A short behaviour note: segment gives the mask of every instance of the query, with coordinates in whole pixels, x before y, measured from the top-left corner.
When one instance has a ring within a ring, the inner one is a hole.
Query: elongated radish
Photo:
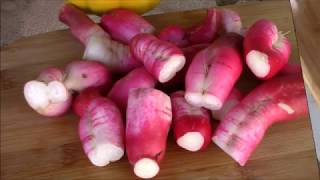
[[[126,110],[129,92],[131,89],[138,88],[151,88],[155,86],[157,81],[152,76],[152,75],[147,72],[144,67],[142,67],[133,70],[124,77],[118,80],[114,85],[110,91],[107,96],[114,102],[115,102],[122,112],[125,112]]]
[[[161,30],[158,36],[159,39],[165,41],[170,42],[174,44],[179,47],[185,47],[189,44],[188,39],[187,39],[185,30],[181,27],[177,25],[171,25]]]
[[[217,38],[219,30],[220,32],[222,25],[221,19],[222,21],[220,10],[213,8],[211,8],[207,10],[207,15],[205,19],[200,24],[195,26],[188,29],[187,28],[188,35],[187,35],[190,42],[190,43],[194,44],[205,43],[209,43],[213,42],[213,40]]]
[[[198,53],[194,58],[186,74],[185,85],[186,88],[185,97],[188,103],[198,107],[204,107],[211,110],[219,110],[222,106],[233,87],[235,83],[238,79],[242,71],[242,67],[241,56],[239,47],[242,42],[242,38],[240,35],[233,33],[227,33],[219,38],[212,45]]]
[[[263,80],[271,78],[277,74],[288,62],[289,57],[291,52],[291,46],[288,40],[282,32],[278,31],[277,27],[274,23],[269,20],[259,20],[250,27],[245,36],[244,43],[244,51],[246,59],[246,63],[255,76]]]
[[[74,100],[73,105],[72,103],[73,112],[80,117],[82,117],[84,113],[85,113],[88,108],[89,105],[91,101],[101,96],[100,90],[97,88],[90,87],[80,92],[80,93]]]
[[[38,80],[33,80],[26,83],[24,87],[24,96],[27,102],[31,108],[40,114],[46,116],[50,117],[59,116],[63,114],[70,108],[71,104],[72,98],[68,90],[62,82],[63,78],[63,73],[60,69],[56,68],[47,68],[42,71],[37,79]]]
[[[141,16],[132,11],[125,9],[115,9],[108,12],[102,16],[101,20],[101,24],[104,29],[108,32],[109,32],[112,38],[118,41],[121,41],[122,43],[129,44],[130,40],[136,35],[142,33],[153,33],[155,29],[154,27]]]
[[[181,50],[172,44],[165,41],[160,40],[154,36],[149,34],[139,34],[133,38],[130,44],[131,51],[137,59],[138,59],[143,63],[145,67],[158,81],[162,83],[167,82],[173,78],[177,72],[181,70],[185,63],[185,58]]]
[[[124,73],[142,65],[140,62],[134,59],[129,50],[128,46],[118,42],[111,39],[108,33],[107,33],[98,25],[94,22],[83,12],[70,4],[66,4],[61,8],[59,18],[65,24],[70,27],[72,34],[86,46],[84,54],[82,59],[90,60],[99,61],[103,63],[108,67],[110,71],[120,73]]]
[[[101,63],[93,61],[74,61],[66,66],[65,75],[66,73],[64,83],[67,88],[71,90],[80,91],[89,87],[97,87],[104,86],[111,83],[112,79],[111,80],[111,75],[107,68]]]
[[[224,119],[225,115],[234,107],[240,102],[243,97],[242,93],[237,89],[235,88],[233,88],[225,101],[221,109],[219,110],[211,111],[212,117],[216,120],[220,120]]]
[[[87,110],[84,114],[80,120],[79,125],[79,135],[85,152],[92,164],[96,166],[105,166],[112,162],[119,160],[124,154],[124,126],[120,111],[113,102],[108,99],[103,97],[99,97],[90,102]]]
[[[167,136],[168,134],[172,119],[171,108],[171,104],[169,96],[158,90],[150,88],[138,88],[130,90],[127,109],[126,140],[126,145],[127,155],[130,162],[134,167],[134,173],[141,178],[151,178],[157,175],[159,171],[159,163],[163,158],[165,153]]]
[[[193,106],[187,103],[184,98],[184,91],[178,91],[171,94],[172,109],[173,119],[173,130],[176,142],[179,146],[189,151],[193,152],[205,149],[210,142],[212,136],[212,132],[210,120],[210,116],[208,110],[198,107]]]
[[[299,117],[307,114],[308,111],[307,102],[302,76],[296,75],[289,75],[285,76],[282,76],[271,79],[265,82],[253,90],[235,107],[227,114],[218,127],[213,136],[212,140],[217,145],[242,166],[244,166],[252,153],[261,141],[268,127],[277,122],[294,120]]]

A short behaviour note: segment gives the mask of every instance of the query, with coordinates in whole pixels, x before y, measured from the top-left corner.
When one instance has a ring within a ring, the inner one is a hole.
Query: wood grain
[[[304,76],[306,82],[317,102],[320,106],[320,52],[319,48],[320,42],[320,4],[319,0],[290,0],[291,3],[297,37],[299,44],[301,54],[301,58]]]
[[[31,110],[27,105],[22,94],[23,84],[28,80],[35,78],[41,69],[50,66],[62,66],[68,62],[81,57],[83,47],[71,36],[69,32],[64,30],[40,35],[20,40],[2,49],[1,54],[1,178],[6,179],[124,179],[137,179],[134,175],[126,157],[119,161],[102,168],[92,166],[82,151],[77,132],[78,118],[70,113],[62,117],[52,119],[40,116]],[[211,144],[208,149],[201,153],[192,153],[184,151],[176,146],[170,134],[166,156],[161,165],[161,171],[155,179],[230,179],[234,180],[241,179],[318,179],[318,170],[309,118],[303,118],[296,121],[275,125],[269,129],[264,139],[245,167],[238,166],[235,162],[216,146]],[[228,8],[238,11],[241,15],[245,26],[250,26],[256,19],[267,18],[271,19],[279,26],[281,30],[294,32],[290,8],[288,1],[268,1],[261,3],[251,3],[245,6],[228,6]],[[183,26],[188,26],[201,20],[205,14],[205,10],[180,12],[147,17],[158,29],[170,24],[179,24]],[[292,64],[298,61],[299,54],[294,33],[290,33],[289,37],[293,44],[294,52],[291,60]],[[249,88],[255,85],[256,81],[241,81],[240,86],[244,89]]]

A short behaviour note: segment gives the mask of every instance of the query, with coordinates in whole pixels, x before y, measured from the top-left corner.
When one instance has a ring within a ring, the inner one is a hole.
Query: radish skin
[[[147,72],[144,67],[142,67],[133,70],[124,77],[118,80],[114,85],[110,91],[107,96],[109,98],[114,102],[115,102],[121,111],[124,112],[126,111],[129,92],[131,89],[138,88],[152,88],[156,85],[157,81],[152,76],[152,75]]]
[[[302,75],[302,70],[301,65],[297,64],[289,64],[285,65],[280,71],[279,74],[282,75],[298,74]]]
[[[253,90],[235,107],[225,116],[216,130],[212,138],[213,142],[217,145],[242,166],[244,166],[252,153],[261,141],[267,129],[273,124],[279,122],[295,120],[296,119],[307,114],[308,110],[305,92],[304,83],[302,76],[296,75],[289,75],[285,76],[282,76],[271,79],[265,82]]]
[[[240,49],[242,41],[242,37],[240,35],[233,33],[228,33],[218,39],[209,47],[197,53],[188,69],[185,80],[185,88],[186,86],[185,98],[188,103],[198,107],[204,107],[211,110],[219,110],[222,106],[236,82],[240,77],[242,70],[242,66]]]
[[[112,162],[119,160],[124,154],[124,125],[122,120],[120,111],[113,102],[106,98],[101,97],[95,99],[91,101],[86,112],[84,114],[80,120],[79,125],[79,135],[85,152],[92,164],[96,166],[105,166]]]
[[[244,54],[246,58],[246,62],[249,68],[257,78],[264,80],[269,79],[276,75],[288,62],[290,55],[291,51],[291,47],[290,43],[283,33],[277,29],[277,27],[274,23],[269,20],[264,20],[264,19],[256,22],[250,27],[245,36],[244,41]]]
[[[86,46],[85,51],[82,59],[97,61],[101,62],[107,66],[110,71],[117,73],[125,73],[137,67],[142,66],[140,62],[133,58],[129,50],[129,47],[123,44],[118,42],[111,39],[109,34],[106,32],[98,25],[94,22],[83,12],[77,8],[69,4],[66,4],[61,8],[59,17],[60,21],[69,26],[72,34],[80,41]]]
[[[93,61],[74,61],[66,66],[66,70],[65,71],[66,77],[64,81],[65,86],[69,89],[72,90],[77,91],[81,91],[89,87],[100,87],[102,86],[109,85],[112,81],[111,75],[107,68],[101,63]]]
[[[129,161],[134,166],[134,173],[141,178],[151,178],[157,175],[159,171],[159,164],[164,156],[166,148],[166,142],[172,119],[171,106],[170,97],[158,90],[150,88],[139,88],[130,90],[127,109],[126,142],[126,148]]]
[[[195,55],[201,50],[206,48],[211,44],[195,44],[181,49],[186,59],[185,65],[184,65],[183,69],[178,72],[177,73],[171,80],[161,85],[163,85],[161,88],[166,90],[167,93],[167,91],[172,92],[176,91],[179,89],[183,89],[184,87],[184,80],[188,69]]]
[[[193,106],[187,103],[184,98],[184,91],[178,91],[171,94],[172,109],[173,119],[173,130],[175,139],[178,145],[183,148],[189,151],[195,152],[200,150],[204,150],[211,141],[212,133],[211,125],[210,120],[210,116],[208,110],[198,107]]]
[[[222,26],[220,10],[213,8],[211,8],[207,10],[207,15],[205,19],[198,25],[187,29],[188,38],[191,44],[210,43],[217,38],[219,32]]]
[[[34,110],[40,114],[44,116],[50,117],[54,117],[59,116],[65,113],[70,108],[72,99],[71,94],[65,86],[62,81],[64,76],[62,71],[57,68],[47,68],[42,71],[38,77],[37,80],[33,80],[28,82],[24,85],[24,96],[29,106]]]
[[[233,33],[242,34],[242,24],[240,16],[237,12],[231,10],[225,9],[221,10],[220,9],[221,15],[222,20],[221,20],[224,33],[228,33],[232,32]]]
[[[242,93],[237,89],[235,88],[234,87],[228,96],[221,109],[220,110],[212,111],[211,112],[212,117],[216,120],[220,120],[224,119],[225,115],[234,107],[240,102],[243,97]]]
[[[177,72],[179,72],[183,67],[185,63],[185,58],[181,50],[172,44],[158,39],[154,36],[149,34],[139,34],[132,39],[130,46],[132,54],[143,63],[148,72],[150,72],[159,82],[163,83],[167,82],[173,78]]]
[[[84,113],[85,113],[88,108],[89,105],[91,101],[99,97],[102,97],[99,89],[95,88],[88,88],[80,92],[80,94],[75,98],[73,103],[72,106],[73,112],[80,117],[82,117]]]
[[[165,41],[170,42],[174,44],[178,47],[185,47],[189,44],[188,39],[187,39],[185,30],[181,27],[177,25],[171,25],[161,30],[158,36],[159,39]]]
[[[134,12],[126,9],[115,9],[108,12],[102,16],[101,20],[101,24],[104,29],[111,34],[111,37],[115,40],[119,41],[125,44],[129,44],[130,40],[136,35],[142,33],[148,33],[152,34],[155,30],[155,28],[141,16],[140,16]]]

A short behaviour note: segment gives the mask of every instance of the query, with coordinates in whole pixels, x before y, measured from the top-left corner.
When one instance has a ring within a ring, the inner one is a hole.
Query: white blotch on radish
[[[216,97],[208,94],[192,93],[185,93],[185,98],[188,103],[198,107],[204,107],[211,110],[219,110],[222,106],[222,102]]]
[[[293,109],[288,105],[284,103],[279,103],[277,104],[281,109],[285,110],[288,114],[293,114],[294,113],[294,109]]]
[[[268,55],[259,51],[253,50],[251,50],[247,55],[246,60],[249,67],[253,72],[255,75],[261,78],[262,78],[268,75],[270,70],[270,66],[268,62]]]
[[[202,135],[198,132],[189,132],[185,134],[177,140],[177,144],[181,147],[187,150],[194,152],[200,150],[204,142],[204,139]]]

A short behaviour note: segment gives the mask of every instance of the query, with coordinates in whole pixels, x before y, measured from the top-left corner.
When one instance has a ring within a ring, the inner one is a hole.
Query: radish
[[[98,62],[92,61],[74,61],[66,66],[64,83],[67,88],[71,90],[80,91],[89,87],[98,87],[106,85],[111,83],[112,79],[111,80],[111,75],[107,68],[102,64]]]
[[[130,40],[136,35],[142,33],[153,33],[156,29],[142,17],[135,13],[135,12],[125,9],[115,9],[108,12],[102,16],[101,20],[101,24],[104,29],[111,34],[111,37],[116,40],[126,44],[129,44]]]
[[[83,12],[70,4],[65,4],[60,11],[59,19],[68,26],[69,26],[72,34],[86,46],[84,54],[82,59],[93,60],[98,61],[104,63],[108,67],[110,71],[120,73],[125,73],[137,67],[142,66],[140,62],[134,59],[129,50],[128,46],[125,45],[111,39],[108,33],[107,33],[98,25],[94,22]]]
[[[289,57],[291,52],[291,47],[290,43],[283,33],[277,29],[277,27],[274,23],[269,20],[259,20],[252,25],[247,32],[244,39],[244,51],[246,59],[247,64],[250,69],[257,78],[265,80],[271,78],[277,74],[288,62]]]
[[[28,82],[24,85],[24,96],[29,106],[41,115],[51,117],[59,116],[63,114],[68,110],[71,105],[72,97],[62,81],[63,79],[63,73],[60,69],[56,68],[47,68],[42,71],[39,76],[37,80],[33,80]]]
[[[240,48],[242,42],[242,38],[240,35],[233,33],[229,33],[222,36],[218,39],[212,45],[198,53],[194,58],[186,74],[185,83],[186,90],[185,95],[186,100],[188,103],[198,107],[204,107],[211,110],[219,110],[222,106],[237,80],[239,79],[242,71],[242,66]]]
[[[88,107],[90,102],[95,99],[102,96],[101,95],[100,90],[96,88],[91,88],[93,87],[89,88],[88,88],[80,92],[80,93],[75,99],[72,105],[73,111],[74,113],[80,117],[84,116],[83,115],[86,111]]]
[[[229,155],[242,166],[244,166],[252,153],[261,141],[266,131],[273,123],[293,120],[299,117],[307,114],[308,110],[303,79],[302,76],[296,75],[289,75],[285,76],[282,76],[271,79],[265,82],[253,90],[237,105],[229,112],[227,113],[215,132],[212,138],[213,142],[226,152]]]
[[[130,90],[128,102],[127,113],[126,136],[126,145],[127,155],[130,162],[134,167],[134,173],[141,178],[151,178],[157,175],[159,171],[159,163],[163,158],[165,153],[167,136],[168,134],[172,119],[171,108],[171,104],[169,96],[158,90],[150,88],[139,88]]]
[[[225,115],[234,107],[240,102],[243,97],[242,93],[237,89],[235,88],[233,88],[225,101],[221,109],[219,110],[211,111],[212,117],[216,120],[220,120],[224,119]]]
[[[149,34],[139,34],[133,38],[130,44],[131,51],[137,59],[138,59],[143,63],[145,67],[158,81],[162,83],[167,82],[173,78],[177,72],[181,70],[185,63],[185,58],[181,50],[172,44],[158,39],[154,36]]]
[[[220,9],[221,17],[222,28],[225,33],[229,33],[231,32],[239,34],[242,34],[242,24],[240,16],[237,12],[231,10],[225,9],[221,10]]]
[[[79,135],[85,152],[92,164],[96,166],[105,166],[112,162],[119,160],[124,154],[124,125],[122,120],[120,111],[113,102],[108,99],[103,97],[99,97],[90,102],[87,110],[84,114],[80,120],[79,125]]]
[[[185,47],[189,44],[188,39],[187,39],[185,30],[181,27],[177,25],[171,25],[161,30],[158,36],[159,39],[165,41],[170,42],[174,44],[179,47]]]
[[[122,112],[126,112],[128,97],[130,89],[137,88],[151,88],[155,86],[157,81],[152,77],[152,75],[147,72],[144,67],[142,67],[133,70],[124,77],[118,80],[110,91],[107,96],[114,102],[115,102]]]
[[[187,35],[190,42],[190,43],[194,44],[205,43],[209,43],[213,42],[213,40],[217,38],[218,32],[220,31],[222,24],[221,19],[221,15],[220,10],[213,8],[211,8],[207,10],[207,15],[205,19],[200,24],[195,26],[188,29],[187,30]]]
[[[184,91],[178,91],[171,94],[173,121],[173,130],[176,142],[181,147],[189,151],[195,152],[201,150],[205,149],[210,142],[212,135],[212,131],[210,121],[210,116],[208,110],[199,107],[195,107],[187,103],[184,98]]]
[[[183,69],[178,72],[177,73],[171,80],[165,83],[160,85],[161,86],[160,88],[164,90],[166,91],[164,92],[173,92],[184,88],[184,80],[188,69],[194,57],[199,51],[208,47],[210,45],[208,44],[195,44],[181,49],[183,52],[186,59],[185,65],[184,65]]]
[[[287,64],[280,70],[279,74],[282,75],[297,74],[303,75],[302,74],[302,70],[301,65],[297,64]]]

